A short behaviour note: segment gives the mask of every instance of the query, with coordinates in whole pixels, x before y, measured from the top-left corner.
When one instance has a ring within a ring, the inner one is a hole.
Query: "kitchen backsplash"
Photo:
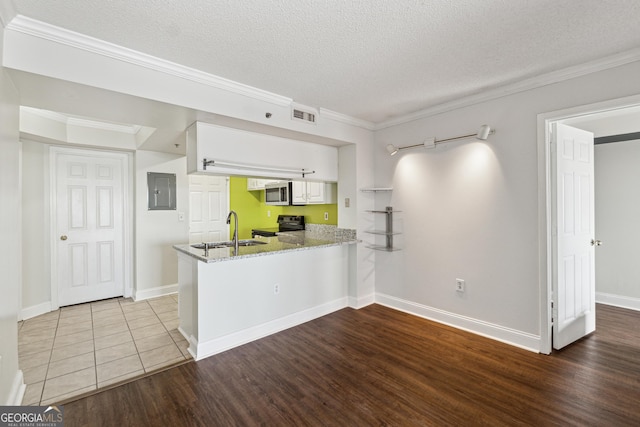
[[[312,223],[337,226],[337,204],[297,206],[272,206],[264,204],[264,191],[247,191],[247,179],[243,177],[230,177],[230,209],[236,210],[239,217],[239,237],[243,239],[251,238],[251,228],[270,228],[277,227],[277,218],[279,214],[292,215],[304,215],[306,223]],[[328,220],[324,220],[325,211],[328,215]],[[232,226],[229,233],[233,232]]]

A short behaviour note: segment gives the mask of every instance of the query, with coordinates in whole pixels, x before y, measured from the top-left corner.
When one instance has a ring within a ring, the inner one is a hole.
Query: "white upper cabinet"
[[[247,178],[247,190],[249,191],[264,190],[266,185],[271,183],[278,182],[278,180],[263,179],[255,178]]]
[[[292,204],[296,205],[317,204],[332,204],[337,203],[337,197],[336,184],[331,183],[300,181],[293,181],[292,188]]]
[[[195,122],[187,130],[187,173],[203,173],[216,175],[247,176],[270,178],[278,180],[312,179],[315,181],[338,182],[338,151],[337,147],[307,142],[199,122]]]

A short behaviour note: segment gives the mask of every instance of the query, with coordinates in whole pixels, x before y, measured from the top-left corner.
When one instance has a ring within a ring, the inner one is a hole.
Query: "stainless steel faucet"
[[[231,210],[228,215],[228,216],[225,223],[230,224],[232,214],[235,218],[235,226],[233,238],[234,248],[235,250],[234,255],[238,255],[239,251],[238,230],[238,216],[236,212],[232,210]]]

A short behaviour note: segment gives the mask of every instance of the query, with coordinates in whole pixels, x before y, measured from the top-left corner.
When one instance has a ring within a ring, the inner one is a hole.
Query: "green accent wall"
[[[337,204],[332,204],[297,206],[278,206],[266,205],[264,201],[264,191],[247,191],[247,177],[230,177],[229,190],[230,209],[237,212],[239,219],[239,228],[238,235],[240,239],[251,239],[251,229],[258,228],[272,228],[277,227],[277,218],[279,214],[294,215],[305,215],[305,223],[337,225]],[[329,219],[325,221],[323,216],[326,211],[329,215]],[[230,229],[230,239],[233,235],[233,222]]]

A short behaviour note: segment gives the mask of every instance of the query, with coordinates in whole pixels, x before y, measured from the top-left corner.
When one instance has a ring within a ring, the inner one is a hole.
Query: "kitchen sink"
[[[222,248],[231,247],[235,246],[233,241],[226,241],[224,242],[214,242],[208,243],[209,249]],[[267,242],[260,241],[258,240],[248,239],[246,240],[239,240],[238,243],[239,246],[256,246],[266,244]],[[196,249],[205,249],[205,243],[201,243],[199,244],[194,244],[190,246]]]

